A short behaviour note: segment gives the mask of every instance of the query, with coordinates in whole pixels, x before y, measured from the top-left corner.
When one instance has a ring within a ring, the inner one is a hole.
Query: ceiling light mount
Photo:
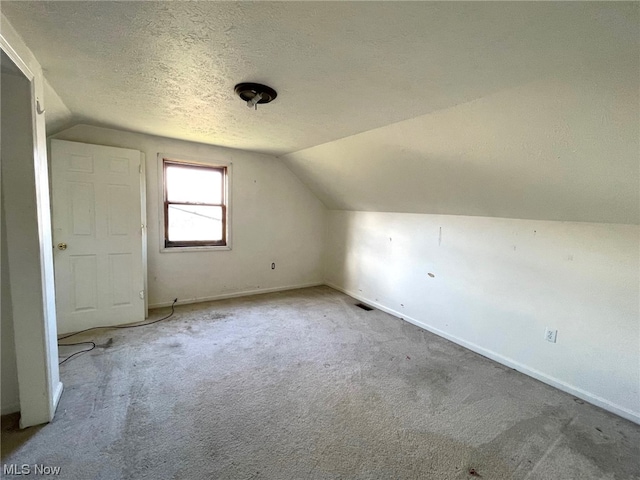
[[[246,102],[249,108],[254,107],[257,111],[257,104],[265,104],[270,102],[277,97],[277,93],[275,90],[268,86],[256,83],[240,83],[235,86],[235,92],[242,100]]]

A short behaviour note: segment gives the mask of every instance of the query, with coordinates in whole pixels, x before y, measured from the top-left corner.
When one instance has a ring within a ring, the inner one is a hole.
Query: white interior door
[[[143,230],[141,218],[141,155],[140,151],[57,140],[52,140],[51,163],[54,255],[58,328],[60,334],[98,326],[107,326],[142,321],[145,317],[143,247]]]

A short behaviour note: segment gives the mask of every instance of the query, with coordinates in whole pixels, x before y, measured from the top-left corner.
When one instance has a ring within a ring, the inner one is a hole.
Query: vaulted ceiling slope
[[[40,61],[52,88],[77,122],[274,154],[282,157],[330,208],[481,215],[542,219],[638,223],[638,24],[638,2],[92,2],[1,2],[0,8]],[[273,86],[280,94],[273,103],[251,111],[232,93],[235,83],[253,80]]]
[[[282,158],[330,209],[469,215],[546,220],[638,224],[640,216],[640,72],[638,51],[634,57],[615,59],[512,88],[457,106],[286,155]]]
[[[487,216],[525,219],[640,224],[640,3],[629,4],[555,3],[528,5],[520,12],[535,24],[538,38],[527,37],[527,29],[494,45],[494,49],[523,55],[519,61],[508,55],[510,63],[502,65],[498,72],[508,75],[523,68],[523,62],[532,61],[538,74],[531,75],[528,81],[505,87],[473,100],[321,145],[284,155],[283,160],[331,209]],[[554,21],[540,21],[529,9],[546,12]],[[556,51],[533,48],[546,41],[557,46]],[[508,3],[505,16],[514,16],[520,7]],[[468,72],[470,83],[478,77]],[[532,49],[527,53],[521,45],[529,45]],[[573,57],[565,56],[574,46]],[[571,10],[571,19],[563,15]]]

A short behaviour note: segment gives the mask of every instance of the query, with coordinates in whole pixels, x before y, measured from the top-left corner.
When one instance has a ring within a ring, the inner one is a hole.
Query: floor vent
[[[366,311],[370,311],[374,308],[367,305],[362,303],[357,303],[356,306]]]

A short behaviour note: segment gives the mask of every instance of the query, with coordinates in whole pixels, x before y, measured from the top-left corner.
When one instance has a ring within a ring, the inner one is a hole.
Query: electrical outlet
[[[556,343],[557,334],[557,330],[547,327],[545,331],[545,338],[548,342],[555,343]]]

